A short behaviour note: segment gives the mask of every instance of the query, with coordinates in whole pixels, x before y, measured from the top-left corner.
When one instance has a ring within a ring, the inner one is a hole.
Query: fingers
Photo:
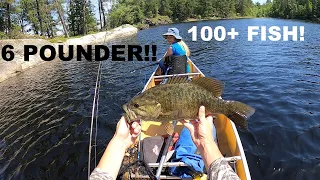
[[[182,123],[184,126],[185,123],[189,123],[185,120],[183,119],[178,122]]]
[[[137,122],[133,122],[131,126],[131,134],[133,138],[139,137],[137,136],[139,135],[141,131],[141,127]]]
[[[213,123],[213,117],[214,116],[210,115],[205,119],[211,123]]]
[[[199,120],[201,121],[205,120],[205,107],[204,106],[200,106],[199,111]]]
[[[135,129],[138,125],[139,126],[140,125],[136,122],[133,122],[131,126],[131,128]]]
[[[211,122],[212,124],[213,122],[213,114],[208,114],[206,117],[205,108],[206,107],[202,106],[199,108],[199,120],[202,121],[206,120]]]
[[[191,137],[193,140],[194,142],[195,138],[195,127],[197,123],[195,120],[191,120],[191,122],[190,120],[191,124],[184,120],[180,120],[181,123],[189,130]]]
[[[192,120],[190,121],[191,123],[194,127],[197,126],[199,121],[197,120]]]
[[[124,116],[123,115],[119,121],[119,123],[126,123],[126,120]]]
[[[129,126],[124,116],[122,116],[118,122],[117,125],[117,130],[120,129],[125,128],[123,127],[129,128]]]
[[[186,121],[184,120],[180,120],[180,121],[190,132],[194,132],[194,126]]]

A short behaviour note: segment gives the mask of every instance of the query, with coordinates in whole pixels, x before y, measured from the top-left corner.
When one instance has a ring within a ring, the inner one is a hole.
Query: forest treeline
[[[89,33],[98,31],[98,24],[102,30],[106,25],[106,18],[107,14],[103,5],[105,2],[114,2],[114,0],[94,0],[95,5],[92,0],[0,0],[0,39],[8,37],[9,38],[22,38],[26,37],[25,34],[33,34],[39,37],[52,37],[56,36],[56,32],[62,29],[66,37],[84,35]],[[100,15],[100,19],[96,18],[94,13],[96,10],[94,6],[98,7],[98,10]]]
[[[320,0],[267,0],[265,4],[255,3],[255,4],[250,0],[175,0],[120,0],[117,4],[113,6],[110,16],[111,26],[117,26],[126,23],[132,24],[143,23],[146,18],[153,18],[159,16],[166,16],[175,22],[180,22],[192,18],[200,19],[209,18],[259,17],[271,17],[291,19],[302,19],[319,20],[320,16]]]
[[[174,22],[179,22],[191,19],[229,18],[242,17],[272,17],[290,19],[299,19],[320,21],[320,0],[267,0],[265,4],[255,3],[250,0],[150,0],[54,0],[0,0],[0,39],[7,38],[24,38],[26,34],[33,34],[37,36],[48,37],[52,37],[56,36],[57,31],[63,31],[66,37],[84,35],[89,33],[116,27],[125,24],[144,24],[156,19],[167,18]]]

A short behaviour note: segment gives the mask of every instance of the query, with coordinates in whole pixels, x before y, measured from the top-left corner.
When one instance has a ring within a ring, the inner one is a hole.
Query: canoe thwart
[[[169,75],[165,75],[153,76],[154,79],[161,78],[171,77],[175,76],[173,77],[182,76],[190,76],[201,75],[201,73],[199,72],[197,73],[189,73],[179,74]]]
[[[168,163],[164,163],[163,166],[164,167],[173,167],[184,166],[188,166],[188,165],[182,162],[166,162]],[[239,156],[234,156],[230,157],[225,157],[224,159],[228,162],[234,161],[241,160],[241,157]],[[148,163],[149,167],[158,167],[159,165],[159,163]]]

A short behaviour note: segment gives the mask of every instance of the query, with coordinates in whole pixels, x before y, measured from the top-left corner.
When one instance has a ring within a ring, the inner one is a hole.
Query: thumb
[[[123,115],[120,120],[118,122],[116,127],[116,131],[119,129],[125,128],[129,128],[129,126],[127,122],[126,121],[125,117]]]

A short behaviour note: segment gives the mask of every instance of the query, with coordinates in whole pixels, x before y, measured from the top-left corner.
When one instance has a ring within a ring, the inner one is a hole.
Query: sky
[[[94,5],[94,11],[93,11],[95,14],[96,19],[99,21],[100,17],[99,19],[99,11],[98,0],[91,0],[91,4]],[[105,2],[104,4],[105,10],[107,6],[108,9],[111,8],[111,4],[107,2]]]
[[[266,3],[266,0],[252,0],[254,3],[259,2],[261,4]]]

